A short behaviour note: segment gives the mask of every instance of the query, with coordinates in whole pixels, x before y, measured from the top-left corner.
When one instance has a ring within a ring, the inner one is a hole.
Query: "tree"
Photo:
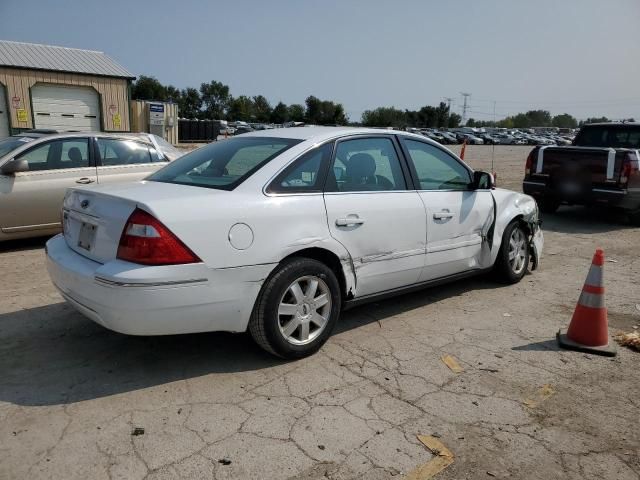
[[[594,123],[606,123],[611,121],[608,118],[603,116],[604,117],[598,117],[588,118],[585,120],[580,122],[579,125],[580,126],[587,124]]]
[[[577,120],[571,115],[567,113],[562,114],[554,116],[552,120],[552,126],[560,128],[576,128],[578,124]]]
[[[473,118],[469,118],[466,123],[466,126],[471,127],[476,127],[476,122]]]
[[[305,107],[300,104],[291,104],[288,108],[289,121],[300,122],[305,121]]]
[[[270,104],[266,98],[263,95],[253,96],[253,103],[255,120],[262,122],[267,122],[270,120],[272,108]]]
[[[132,95],[132,99],[139,100],[148,100],[165,101],[167,97],[166,89],[155,77],[141,75],[133,84],[131,93]]]
[[[316,96],[310,95],[312,96],[307,97],[305,101],[306,108],[305,117],[307,123],[316,124],[320,124],[321,108],[321,102]]]
[[[290,117],[289,112],[289,108],[283,102],[279,102],[274,108],[271,113],[270,122],[277,124],[282,124],[288,121]]]
[[[198,91],[194,88],[190,87],[182,90],[178,101],[179,115],[184,118],[194,119],[200,116],[202,105],[202,100]]]
[[[204,109],[204,117],[212,119],[222,119],[226,118],[232,98],[229,92],[229,87],[218,81],[212,81],[209,83],[202,83],[200,87],[200,92]]]
[[[386,127],[403,128],[407,126],[407,113],[394,107],[379,107],[373,110],[367,110],[362,113],[362,122],[364,126],[377,127]]]
[[[436,109],[435,113],[436,119],[436,125],[439,129],[447,126],[449,115],[449,108],[447,104],[441,101]]]
[[[456,128],[459,126],[462,119],[460,115],[454,112],[450,114],[448,118],[447,125],[448,128]]]
[[[230,120],[239,121],[251,121],[254,117],[254,103],[252,99],[246,96],[242,95],[238,97],[231,99],[229,103],[229,108],[227,115]]]

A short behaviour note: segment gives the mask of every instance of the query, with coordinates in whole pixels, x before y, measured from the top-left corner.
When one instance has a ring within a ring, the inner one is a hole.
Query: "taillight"
[[[117,253],[117,258],[122,260],[145,265],[169,265],[193,263],[202,261],[164,225],[150,214],[140,209],[136,209],[128,219],[121,236]]]
[[[529,154],[526,160],[525,171],[525,175],[530,175],[533,164],[534,152],[536,150],[532,150]]]
[[[634,173],[638,173],[640,170],[640,160],[636,154],[628,153],[624,158],[620,178],[620,184],[628,184],[629,180]]]

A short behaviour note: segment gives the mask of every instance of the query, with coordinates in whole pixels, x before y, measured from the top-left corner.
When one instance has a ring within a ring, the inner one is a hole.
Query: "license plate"
[[[90,251],[94,243],[96,232],[97,227],[94,225],[89,223],[83,222],[80,229],[78,240],[78,246],[86,250]]]

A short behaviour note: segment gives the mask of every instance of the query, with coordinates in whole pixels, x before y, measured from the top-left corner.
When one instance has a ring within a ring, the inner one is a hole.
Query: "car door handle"
[[[450,212],[442,211],[444,212],[437,212],[433,214],[433,218],[436,219],[446,219],[453,218],[454,214]]]
[[[76,183],[81,184],[89,184],[94,182],[94,180],[90,178],[86,177],[83,177],[77,180],[76,179]]]
[[[362,218],[357,217],[353,216],[353,217],[338,218],[335,222],[336,226],[342,226],[359,225],[364,224],[365,220]]]

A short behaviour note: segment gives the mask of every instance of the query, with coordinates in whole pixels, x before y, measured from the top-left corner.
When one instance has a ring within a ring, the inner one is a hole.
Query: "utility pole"
[[[466,116],[468,108],[468,102],[467,104],[468,99],[471,95],[471,93],[467,93],[461,92],[461,94],[464,98],[463,110],[462,115],[462,125],[466,125],[467,118]]]

